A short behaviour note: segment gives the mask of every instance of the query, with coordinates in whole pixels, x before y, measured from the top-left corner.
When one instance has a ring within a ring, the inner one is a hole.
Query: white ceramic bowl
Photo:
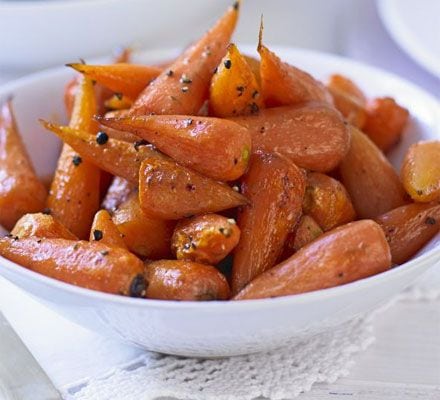
[[[105,335],[115,337],[150,350],[179,355],[214,357],[250,353],[270,349],[334,327],[355,316],[375,308],[409,285],[422,273],[440,261],[440,234],[414,260],[387,272],[340,287],[298,295],[272,299],[230,302],[178,302],[134,299],[100,293],[65,284],[40,275],[0,258],[0,274],[60,314],[90,329]],[[341,58],[325,54],[277,47],[276,51],[284,59],[322,78],[338,71],[356,80],[369,96],[392,95],[412,112],[412,120],[399,147],[392,155],[393,162],[398,163],[409,143],[422,138],[432,138],[440,131],[439,106],[435,99],[410,83],[388,73]],[[43,131],[36,118],[62,119],[64,114],[62,100],[63,86],[72,73],[65,67],[30,76],[0,88],[0,98],[14,93],[14,102],[20,127],[39,173],[45,175],[52,172],[56,161],[59,144],[52,134]],[[170,52],[143,54],[140,58],[145,61],[156,61],[170,56]],[[244,50],[251,52],[252,48],[242,46]]]
[[[178,45],[193,40],[214,21],[231,2],[230,0],[207,1],[203,0],[31,0],[19,1],[3,0],[0,4],[0,68],[14,68],[34,70],[75,61],[80,57],[103,56],[110,53],[116,46],[140,46],[152,48]]]

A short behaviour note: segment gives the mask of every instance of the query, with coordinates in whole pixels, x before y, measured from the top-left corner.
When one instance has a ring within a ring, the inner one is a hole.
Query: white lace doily
[[[312,338],[299,344],[269,352],[255,355],[213,360],[190,359],[156,354],[148,352],[128,364],[108,372],[104,377],[90,379],[63,389],[64,397],[69,400],[153,400],[168,396],[181,400],[250,400],[262,396],[271,400],[278,400],[295,397],[302,392],[309,391],[314,383],[331,383],[342,377],[347,375],[356,354],[366,349],[374,340],[372,325],[375,313],[366,317],[355,319],[333,331]],[[428,278],[428,284],[422,283],[401,294],[377,313],[389,307],[397,301],[405,300],[424,301],[440,298],[440,285],[433,286]]]

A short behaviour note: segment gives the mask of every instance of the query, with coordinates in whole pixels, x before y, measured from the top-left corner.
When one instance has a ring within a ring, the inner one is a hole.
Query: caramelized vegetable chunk
[[[200,40],[190,47],[167,68],[142,92],[131,108],[131,115],[146,115],[151,113],[164,114],[197,115],[209,94],[209,84],[215,68],[225,54],[238,18],[238,7],[231,7],[210,31],[206,33]]]
[[[8,230],[12,229],[17,220],[27,213],[40,212],[44,207],[45,201],[47,194],[45,187],[39,180],[35,172],[25,147],[20,136],[13,112],[11,101],[7,101],[0,105],[0,224]]]
[[[349,196],[343,185],[338,181],[326,175],[318,173],[309,173],[307,177],[306,192],[303,205],[304,212],[312,217],[325,232],[337,226],[353,221],[356,216],[354,209]]]
[[[139,174],[139,169],[143,160],[149,157],[161,157],[161,154],[154,150],[154,147],[141,140],[135,143],[131,143],[111,138],[102,130],[99,135],[89,135],[87,132],[53,124],[42,121],[43,125],[62,139],[78,152],[83,159],[95,164],[104,170],[112,174],[123,178],[134,184],[138,184]]]
[[[314,79],[310,74],[298,68],[283,62],[277,55],[262,44],[262,26],[261,28],[258,49],[261,59],[260,66],[260,70],[262,93],[265,104],[269,107],[292,105],[314,100],[321,101],[331,104],[332,102],[331,96],[323,84]]]
[[[81,287],[108,293],[119,294],[136,297],[144,297],[147,284],[144,277],[144,265],[140,260],[126,250],[110,247],[101,243],[60,239],[27,238],[17,240],[7,237],[0,239],[0,255],[31,270],[55,279]]]
[[[140,207],[137,193],[134,193],[114,211],[113,221],[117,228],[122,234],[125,242],[130,251],[144,258],[155,259],[165,258],[171,256],[171,239],[175,225],[174,221],[167,221],[160,219],[152,218],[144,213]]]
[[[389,162],[383,154],[367,136],[352,126],[351,131],[351,146],[348,153],[340,165],[340,172],[343,184],[347,190],[353,203],[357,215],[361,218],[372,218],[398,207],[406,203],[406,196],[401,183],[397,174]]]
[[[113,180],[102,203],[102,208],[106,209],[108,212],[112,213],[124,202],[125,202],[133,191],[137,189],[137,184],[131,183],[125,179],[115,176]]]
[[[260,92],[260,88],[250,66],[234,44],[230,44],[227,53],[220,63],[215,74],[212,79],[210,89],[209,107],[212,115],[225,118],[226,117],[257,113],[263,104]]]
[[[205,214],[180,221],[175,229],[172,240],[172,247],[177,259],[184,259],[201,263],[215,265],[225,258],[235,247],[238,243],[240,238],[240,231],[234,219],[229,219],[223,216],[215,214]]]
[[[365,96],[359,87],[347,77],[337,74],[335,74],[330,76],[327,86],[333,98],[333,102],[336,108],[341,112],[348,122],[360,129],[365,125],[367,114],[366,106],[367,101]]]
[[[146,276],[149,283],[147,290],[147,297],[152,299],[169,300],[203,301],[210,300],[225,300],[229,298],[230,292],[228,284],[225,277],[215,268],[211,266],[183,260],[160,260],[148,264],[146,268]]]
[[[89,241],[98,241],[109,246],[114,247],[118,247],[128,249],[123,239],[122,235],[114,224],[110,215],[106,210],[101,210],[96,213],[94,218],[90,234]]]
[[[376,221],[382,226],[390,246],[393,263],[397,264],[401,264],[407,261],[413,256],[431,239],[440,231],[440,205],[436,204],[418,204],[416,203],[402,206],[378,217]]]
[[[180,165],[171,160],[160,160],[156,158],[148,158],[142,163],[139,180],[139,197],[141,206],[145,213],[153,217],[167,219],[179,219],[195,215],[221,211],[248,203],[246,198],[222,182],[218,182]]]
[[[309,103],[304,105],[276,108],[261,110],[258,115],[233,118],[232,120],[247,128],[251,133],[253,151],[277,152],[287,157],[300,167],[320,172],[330,171],[338,165],[349,149],[350,138],[348,130],[339,112],[322,103]]]
[[[384,234],[379,225],[370,220],[361,220],[344,225],[326,233],[301,249],[291,257],[275,267],[258,276],[234,298],[240,300],[276,297],[296,294],[338,286],[374,275],[388,270],[391,266],[391,256],[389,247]]]
[[[292,255],[297,251],[317,238],[323,234],[323,231],[316,221],[308,215],[303,215],[301,218],[294,231],[290,233],[285,243],[284,247],[283,256],[279,259],[284,260]]]
[[[51,215],[40,213],[36,213],[34,214],[27,214],[18,220],[11,232],[11,237],[24,238],[30,237],[51,238],[57,238],[75,240],[78,238],[58,221],[54,219]]]
[[[401,173],[403,184],[408,194],[412,197],[414,201],[423,202],[428,202],[440,199],[440,141],[426,141],[412,144],[407,152],[402,166]]]
[[[82,239],[87,238],[94,215],[99,206],[100,196],[100,182],[101,172],[99,168],[83,159],[69,145],[64,144],[57,166],[47,201],[47,206],[51,211],[52,215],[77,236]],[[96,133],[97,126],[92,117],[96,112],[96,103],[93,83],[87,78],[83,78],[80,82],[76,95],[70,123],[70,128],[82,130],[89,135]]]
[[[281,156],[273,154],[258,153],[252,156],[250,169],[242,181],[242,193],[249,199],[250,204],[242,208],[238,218],[238,225],[241,231],[241,239],[235,251],[232,275],[232,293],[237,293],[256,276],[275,265],[282,252],[285,241],[288,235],[294,228],[300,218],[305,188],[305,177],[303,172],[290,161]]]
[[[77,64],[66,64],[70,67],[118,94],[122,94],[131,99],[135,99],[149,83],[161,73],[161,69],[153,66],[140,65],[124,63],[120,63],[105,65],[88,65],[79,63]]]
[[[251,136],[247,129],[234,122],[217,118],[204,117],[151,115],[146,116],[111,119],[99,119],[102,124],[118,130],[126,130],[155,145],[159,150],[173,158],[182,165],[186,166],[214,179],[225,181],[235,180],[243,174],[247,167],[251,149]]]
[[[363,130],[380,149],[385,152],[389,150],[397,143],[398,143],[409,118],[409,114],[408,110],[397,104],[393,98],[386,97],[382,98],[377,98],[368,104],[367,109],[367,118]]]

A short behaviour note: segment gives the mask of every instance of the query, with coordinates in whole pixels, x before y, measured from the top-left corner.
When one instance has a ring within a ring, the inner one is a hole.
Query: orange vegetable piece
[[[167,219],[179,219],[195,215],[221,211],[248,203],[246,198],[222,182],[218,182],[180,165],[171,160],[148,158],[143,161],[140,171],[139,184],[139,197],[141,206],[145,213],[153,217]]]
[[[402,205],[407,202],[407,197],[397,174],[390,163],[376,146],[365,134],[351,126],[351,146],[349,152],[341,163],[339,168],[342,182],[349,194],[355,209],[356,213],[359,218],[373,218],[378,216]]]
[[[280,261],[287,259],[300,249],[314,240],[323,234],[323,231],[316,221],[312,217],[308,215],[302,215],[300,220],[297,225],[294,231],[289,234],[284,245],[283,255],[280,257]]]
[[[131,115],[146,115],[151,113],[164,114],[196,115],[209,95],[209,84],[215,68],[225,54],[238,18],[239,2],[236,2],[211,29],[198,41],[190,47],[165,70],[142,92],[131,108]]]
[[[205,214],[180,221],[177,225],[172,238],[172,249],[177,259],[183,259],[205,264],[210,264],[214,265],[218,263],[223,259],[235,248],[239,241],[240,237],[240,231],[234,219],[230,219],[221,215],[215,214]]]
[[[370,220],[363,220],[346,224],[326,233],[298,251],[293,256],[257,277],[234,298],[238,300],[276,297],[296,294],[338,286],[374,275],[388,270],[391,266],[391,257],[390,250],[383,231],[378,224]]]
[[[149,83],[161,73],[162,69],[152,66],[131,64],[127,63],[120,63],[105,65],[90,65],[79,63],[66,64],[72,68],[114,92],[122,94],[131,99],[136,99],[139,94],[147,87]]]
[[[144,213],[140,207],[137,193],[134,193],[114,211],[113,217],[113,221],[119,231],[122,233],[124,241],[129,249],[134,253],[142,257],[150,259],[157,259],[171,257],[171,252],[170,247],[171,243],[171,239],[175,225],[174,221],[167,221],[160,219],[152,218]]]
[[[1,173],[0,178],[0,224],[8,230],[12,229],[18,219],[27,213],[40,212],[44,207],[47,192],[44,186],[37,177],[25,147],[20,136],[12,107],[11,99],[0,105],[0,169]]]
[[[146,276],[149,283],[147,290],[147,297],[152,299],[169,300],[203,301],[212,300],[225,300],[229,298],[230,292],[228,284],[225,277],[214,267],[185,260],[160,260],[148,264],[146,268]]]
[[[307,177],[306,191],[303,206],[304,212],[312,217],[324,231],[326,231],[343,224],[353,221],[356,216],[352,202],[345,188],[339,181],[321,173],[309,173]]]
[[[428,202],[440,199],[440,141],[423,141],[411,145],[406,154],[402,165],[401,174],[402,181],[407,193],[411,196],[414,201],[423,202]]]
[[[335,106],[344,116],[348,122],[360,129],[364,126],[367,116],[366,103],[367,101],[365,96],[359,87],[350,79],[342,75],[336,74],[330,76],[327,86],[333,98],[333,102]]]
[[[110,110],[126,110],[130,108],[133,103],[131,99],[126,96],[118,94],[114,94],[108,99],[104,102],[105,107]]]
[[[101,171],[94,165],[81,158],[69,145],[65,144],[62,150],[51,186],[46,206],[51,210],[51,214],[77,236],[82,239],[87,238],[94,215],[99,206],[100,196],[100,181]],[[95,134],[98,129],[93,117],[96,112],[96,102],[92,81],[83,77],[76,95],[74,107],[69,126],[73,129],[79,129],[84,131],[88,134]]]
[[[108,293],[119,294],[136,297],[144,297],[147,284],[144,277],[144,265],[139,259],[126,250],[107,246],[101,243],[61,239],[27,238],[17,240],[7,237],[0,239],[0,255],[26,268],[52,278],[81,287]]]
[[[108,211],[108,212],[113,213],[123,202],[127,200],[130,194],[137,188],[137,184],[134,184],[126,180],[126,179],[115,176],[112,182],[102,203],[102,207]]]
[[[248,64],[252,71],[255,78],[257,82],[259,87],[261,87],[260,68],[260,61],[255,58],[251,56],[245,55],[243,55],[244,58]]]
[[[39,213],[35,213],[33,214],[26,214],[18,220],[11,232],[11,237],[24,238],[30,237],[51,238],[60,238],[64,239],[77,240],[77,237],[64,226],[50,215]]]
[[[143,160],[148,157],[161,157],[160,153],[156,152],[153,147],[140,140],[135,143],[131,143],[115,139],[108,137],[104,144],[97,143],[97,136],[91,135],[84,131],[79,130],[42,121],[42,124],[49,130],[54,133],[78,152],[83,159],[114,175],[119,176],[126,179],[133,184],[137,184],[139,175],[139,169]]]
[[[394,99],[389,97],[385,97],[381,98],[377,98],[367,104],[367,118],[363,130],[378,147],[385,152],[391,149],[394,145],[398,143],[409,118],[409,114],[408,110],[396,103]]]
[[[281,61],[279,57],[262,43],[263,26],[261,24],[258,49],[261,58],[260,65],[261,88],[263,100],[267,107],[272,107],[296,104],[314,100],[326,102],[332,105],[332,100],[330,94],[322,83],[316,80],[308,73],[300,69]]]
[[[251,135],[246,129],[234,122],[217,118],[182,116],[177,115],[173,116],[153,115],[146,116],[111,119],[99,119],[102,124],[118,130],[126,130],[146,140],[154,145],[161,151],[171,157],[182,165],[186,166],[214,179],[225,181],[230,181],[239,178],[246,170],[250,156],[251,146]]]
[[[260,150],[267,152],[277,152],[287,157],[300,167],[320,172],[327,172],[333,170],[340,162],[348,151],[350,140],[349,132],[339,112],[323,103],[310,103],[303,105],[260,110],[259,115],[237,117],[232,120],[247,128],[251,132],[253,153]]]
[[[228,45],[228,51],[220,63],[211,81],[209,102],[210,112],[213,116],[226,118],[232,116],[243,115],[257,113],[263,105],[260,93],[260,88],[250,66],[234,44]]]
[[[241,208],[238,217],[238,225],[241,231],[241,239],[235,250],[232,274],[232,291],[236,294],[256,276],[275,265],[283,250],[284,243],[288,235],[294,228],[300,218],[305,188],[305,177],[303,172],[290,161],[281,156],[274,154],[258,153],[252,156],[250,169],[243,179],[241,186],[242,192],[249,200],[250,204]]]
[[[114,247],[118,247],[128,249],[123,239],[122,235],[114,224],[110,215],[106,210],[99,210],[95,215],[90,233],[89,241],[98,241],[109,246]]]
[[[391,249],[392,259],[395,264],[401,264],[407,261],[413,256],[431,239],[440,231],[440,205],[436,204],[419,204],[415,203],[402,206],[378,217],[376,220],[382,227],[384,231]]]

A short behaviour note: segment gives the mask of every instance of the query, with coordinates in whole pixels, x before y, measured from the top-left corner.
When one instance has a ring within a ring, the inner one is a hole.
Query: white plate
[[[377,0],[379,12],[384,24],[393,38],[416,62],[436,76],[440,77],[440,0]]]
[[[375,308],[413,282],[415,278],[440,261],[440,235],[423,252],[419,257],[397,268],[376,276],[339,287],[305,294],[280,298],[234,302],[179,302],[135,299],[96,292],[62,283],[30,271],[0,257],[0,274],[60,314],[90,329],[105,335],[115,337],[150,350],[186,356],[221,356],[251,353],[273,348],[334,327],[355,316]],[[341,72],[356,80],[369,96],[391,95],[412,111],[412,119],[399,148],[393,153],[393,160],[399,162],[408,144],[422,138],[433,138],[440,129],[439,106],[435,99],[412,84],[385,72],[341,58],[321,53],[277,47],[275,51],[285,60],[305,69],[322,78],[334,72]],[[42,129],[37,122],[37,118],[63,119],[63,88],[72,73],[69,69],[61,68],[33,75],[0,88],[0,98],[13,93],[19,125],[39,173],[45,175],[53,171],[59,146],[54,136]],[[140,60],[151,62],[166,59],[175,52],[154,52],[141,55]],[[254,47],[242,46],[243,51],[252,52]]]

